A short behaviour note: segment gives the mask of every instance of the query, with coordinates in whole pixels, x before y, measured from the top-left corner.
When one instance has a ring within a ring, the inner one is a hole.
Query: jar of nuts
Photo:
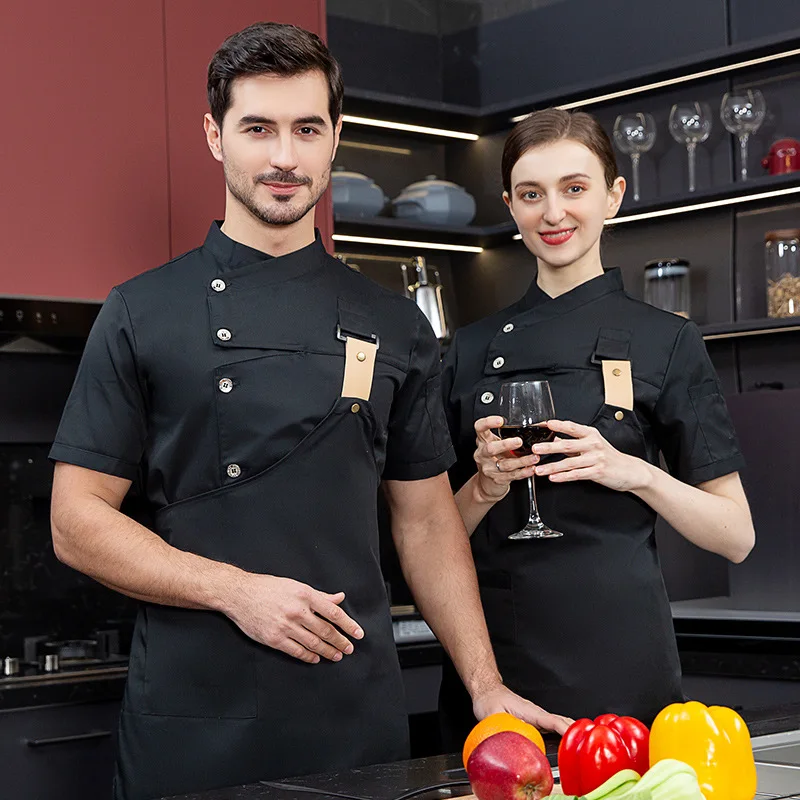
[[[765,260],[767,284],[768,317],[777,318],[800,316],[800,229],[782,229],[770,231],[765,234]]]

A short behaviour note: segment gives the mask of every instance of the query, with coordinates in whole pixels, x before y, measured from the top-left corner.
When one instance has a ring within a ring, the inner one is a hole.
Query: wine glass
[[[688,152],[689,176],[689,191],[694,193],[696,186],[696,145],[705,141],[709,136],[712,125],[712,119],[710,109],[707,103],[694,101],[678,103],[672,106],[669,119],[669,125],[670,133],[677,142],[685,144]]]
[[[656,139],[656,126],[652,115],[639,112],[617,116],[614,126],[613,135],[617,148],[624,154],[630,155],[633,174],[633,198],[637,203],[640,199],[639,163],[641,154],[650,150]]]
[[[522,438],[523,446],[512,453],[516,458],[530,455],[535,444],[554,440],[555,433],[542,424],[555,417],[554,406],[548,381],[505,382],[501,387],[500,400],[500,413],[504,418],[504,424],[499,431],[501,439]],[[529,518],[525,528],[507,537],[512,540],[561,537],[562,533],[552,530],[540,519],[537,508],[533,475],[528,480],[529,508]]]
[[[751,89],[724,93],[720,108],[720,117],[725,128],[731,133],[738,136],[740,148],[741,180],[746,181],[748,177],[747,170],[747,157],[749,136],[756,133],[764,120],[766,113],[766,106],[764,98],[760,91]]]

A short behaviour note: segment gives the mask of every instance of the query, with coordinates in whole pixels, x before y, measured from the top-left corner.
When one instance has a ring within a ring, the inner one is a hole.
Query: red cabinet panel
[[[111,286],[167,259],[169,248],[162,0],[81,0],[77,3],[23,1],[3,3],[0,72],[7,78],[3,98],[3,156],[0,160],[0,293],[81,298],[103,298]]]
[[[169,161],[171,213],[172,255],[178,255],[202,243],[211,220],[222,218],[224,211],[224,181],[221,164],[214,160],[207,148],[203,127],[203,117],[208,109],[206,97],[206,78],[208,62],[218,47],[227,36],[257,21],[291,22],[325,36],[325,0],[245,0],[221,4],[216,0],[166,0],[166,45]],[[327,196],[317,211],[317,224],[326,236],[332,232],[331,205]]]

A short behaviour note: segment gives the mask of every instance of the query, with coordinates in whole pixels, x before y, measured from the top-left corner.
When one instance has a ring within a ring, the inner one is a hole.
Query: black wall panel
[[[629,71],[648,68],[661,63],[695,56],[705,50],[723,48],[727,43],[725,0],[675,0],[643,3],[638,0],[566,0],[481,26],[479,56],[481,78],[481,105],[486,106],[509,103],[520,98],[599,81]]]
[[[740,43],[764,37],[783,36],[800,29],[800,4],[792,0],[728,0],[730,11],[730,30],[732,43]]]
[[[439,35],[367,23],[356,20],[328,15],[328,46],[341,65],[346,87],[384,93],[401,97],[438,101],[442,100],[442,73],[440,39]]]

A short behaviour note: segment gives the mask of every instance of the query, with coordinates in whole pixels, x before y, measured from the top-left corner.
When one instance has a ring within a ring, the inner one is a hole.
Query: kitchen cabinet
[[[0,292],[10,294],[103,299],[111,286],[167,259],[169,250],[165,98],[161,0],[82,0],[78,7],[58,2],[30,3],[14,0],[4,3],[2,27],[5,34],[0,52],[0,71],[10,79],[4,99],[4,132],[0,205]]]
[[[5,130],[0,203],[0,291],[4,294],[102,300],[114,285],[201,244],[212,219],[223,216],[224,184],[220,165],[208,153],[203,132],[207,64],[223,38],[253,22],[265,19],[295,23],[325,35],[325,0],[251,0],[225,5],[189,0],[81,0],[77,7],[54,2],[28,3],[13,0],[4,6],[0,70],[16,78],[4,101],[5,118],[12,121]],[[318,226],[327,237],[331,227],[330,201],[326,196],[317,209]]]
[[[120,704],[118,700],[93,703],[31,707],[0,711],[0,762],[3,766],[1,793],[4,800],[107,800],[113,779],[114,763],[114,748]]]

